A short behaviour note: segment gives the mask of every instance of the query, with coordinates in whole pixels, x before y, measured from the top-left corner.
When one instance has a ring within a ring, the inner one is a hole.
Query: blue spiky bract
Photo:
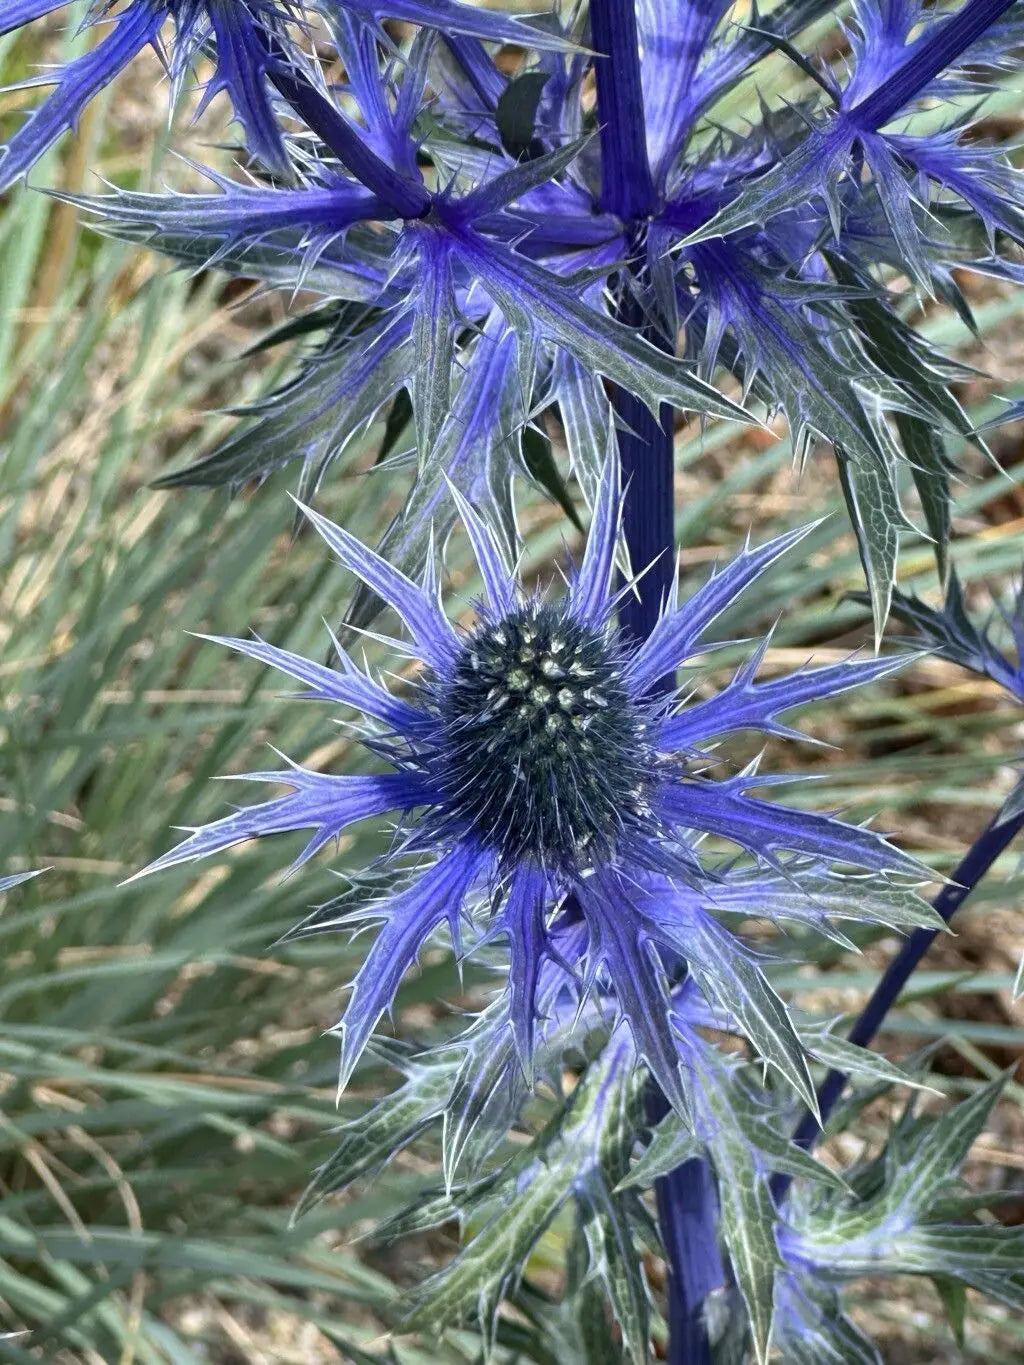
[[[627,647],[616,628],[613,576],[621,504],[614,462],[608,463],[583,561],[560,600],[524,596],[506,567],[497,537],[456,494],[487,587],[475,627],[459,635],[441,610],[435,589],[418,585],[313,510],[305,513],[344,565],[395,609],[425,667],[413,701],[393,697],[345,657],[337,669],[315,664],[256,640],[227,643],[305,683],[313,696],[357,708],[377,723],[371,747],[390,758],[394,771],[377,775],[323,775],[300,768],[252,776],[288,784],[293,791],[201,828],[147,870],[153,871],[207,856],[245,838],[297,828],[313,831],[301,862],[355,821],[393,809],[400,815],[395,868],[420,860],[397,892],[341,915],[313,915],[305,930],[380,924],[340,1024],[342,1081],[347,1080],[404,974],[429,936],[445,922],[455,943],[505,937],[509,953],[509,1025],[527,1071],[544,1022],[536,995],[544,962],[564,955],[551,936],[567,906],[586,926],[574,963],[580,992],[607,991],[643,1059],[681,1112],[687,1110],[679,1032],[672,1022],[670,992],[684,962],[704,993],[811,1105],[814,1092],[796,1031],[752,953],[716,916],[740,908],[761,914],[758,878],[734,880],[707,862],[695,839],[707,833],[738,847],[768,876],[785,876],[793,855],[812,860],[823,875],[861,869],[881,876],[920,877],[923,867],[872,831],[754,797],[750,790],[769,781],[750,772],[714,778],[706,772],[708,743],[736,730],[791,734],[778,718],[795,707],[889,675],[901,659],[855,660],[759,683],[748,665],[715,697],[687,708],[653,687],[657,681],[702,650],[720,613],[802,538],[798,531],[744,552],[682,606],[669,603],[648,642]],[[817,890],[802,897],[794,874],[791,915],[812,906]]]
[[[995,682],[1019,701],[1024,701],[1024,585],[1019,587],[1009,607],[1000,601],[984,623],[979,623],[969,608],[955,568],[950,574],[944,601],[940,607],[932,606],[911,593],[896,591],[893,598],[893,616],[910,629],[918,641],[937,655]]]

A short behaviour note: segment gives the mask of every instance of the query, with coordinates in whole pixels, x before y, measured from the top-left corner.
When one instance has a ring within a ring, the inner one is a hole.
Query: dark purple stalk
[[[655,625],[675,575],[674,498],[674,439],[671,407],[663,404],[657,418],[641,400],[620,390],[614,394],[614,408],[619,425],[618,446],[622,479],[626,492],[623,514],[624,533],[634,574],[643,574],[635,592],[627,596],[619,612],[619,626],[628,638],[639,641],[647,637]],[[629,297],[621,299],[618,309],[619,320],[641,332],[655,344],[667,345],[664,337],[645,324],[641,308]],[[674,678],[666,679],[667,688],[674,686]]]
[[[623,481],[627,488],[622,524],[634,573],[648,569],[619,611],[620,625],[625,634],[641,640],[651,632],[676,571],[674,525],[674,444],[671,407],[663,404],[659,420],[635,397],[617,390],[613,401],[619,423],[618,445]],[[718,1246],[717,1233],[718,1205],[710,1168],[704,1159],[695,1157],[655,1183],[658,1219],[669,1271],[668,1293],[669,1359],[671,1365],[711,1365],[710,1343],[704,1326],[703,1305],[708,1294],[726,1281]],[[620,301],[619,319],[642,330],[653,340],[650,327],[643,328],[642,311],[631,297]],[[668,1110],[668,1103],[653,1082],[647,1096],[648,1121],[657,1123]]]
[[[659,1227],[669,1269],[668,1296],[668,1359],[672,1365],[711,1365],[711,1350],[704,1319],[704,1301],[710,1293],[725,1284],[725,1273],[717,1243],[718,1200],[711,1171],[706,1160],[696,1158],[682,1164],[674,1172],[657,1180],[655,1186]],[[656,1123],[669,1109],[663,1096],[652,1087],[648,1094],[647,1113],[649,1123]]]
[[[634,0],[594,0],[590,7],[591,45],[601,55],[594,62],[597,86],[602,172],[602,207],[629,223],[639,223],[650,217],[655,208],[655,193],[648,157],[640,70],[638,36]]]
[[[1008,820],[993,819],[971,847],[955,870],[950,883],[943,887],[933,902],[935,909],[947,923],[988,872],[996,860],[1024,827],[1023,812]],[[848,1034],[851,1042],[863,1047],[868,1046],[882,1025],[887,1014],[899,997],[912,974],[940,931],[917,929],[907,940],[880,980],[868,1003]],[[848,1077],[840,1071],[830,1071],[817,1093],[822,1123],[826,1122],[845,1086]],[[812,1114],[806,1113],[794,1135],[794,1141],[809,1149],[821,1134],[821,1126]],[[789,1188],[790,1176],[779,1176],[773,1181],[772,1190],[777,1203],[781,1203]]]
[[[969,0],[956,14],[936,25],[911,44],[903,60],[881,85],[846,112],[845,119],[863,132],[873,131],[883,126],[980,37],[1016,0]]]
[[[625,633],[642,640],[652,631],[675,573],[673,424],[671,408],[664,404],[656,418],[641,401],[619,390],[614,395],[620,462],[625,488],[624,531],[634,573],[647,570],[619,615]],[[591,0],[591,46],[606,57],[595,60],[602,159],[602,207],[621,218],[638,251],[633,280],[642,286],[642,253],[646,222],[658,208],[647,152],[634,0]],[[704,1299],[725,1280],[717,1239],[717,1201],[710,1169],[702,1159],[688,1161],[655,1184],[659,1223],[669,1271],[669,1359],[672,1365],[711,1365],[711,1352],[703,1318]],[[669,350],[674,343],[646,315],[625,280],[620,285],[619,319]],[[652,1085],[647,1098],[648,1120],[656,1123],[668,1109],[664,1096]]]

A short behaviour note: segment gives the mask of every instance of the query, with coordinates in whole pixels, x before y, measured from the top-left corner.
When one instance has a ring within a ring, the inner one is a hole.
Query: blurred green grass
[[[171,842],[170,827],[214,817],[234,795],[208,779],[266,765],[268,742],[299,759],[336,768],[361,761],[324,710],[275,698],[275,683],[185,632],[260,633],[281,646],[320,654],[352,587],[307,536],[293,541],[285,478],[240,497],[150,491],[152,478],[199,455],[226,420],[212,410],[254,394],[282,355],[240,367],[233,359],[276,314],[267,300],[229,309],[218,278],[169,275],[159,262],[79,231],[67,206],[19,189],[0,212],[0,872],[47,865],[49,873],[10,892],[0,915],[0,1331],[0,1360],[92,1363],[357,1360],[379,1338],[395,1285],[416,1271],[411,1252],[387,1258],[352,1238],[429,1180],[429,1152],[289,1228],[290,1207],[338,1122],[330,1025],[362,947],[327,940],[272,950],[273,941],[336,885],[332,869],[363,867],[380,836],[357,829],[330,858],[282,881],[294,840],[247,846],[205,869],[122,886],[120,882]],[[945,872],[1008,791],[1022,735],[1011,704],[986,685],[931,660],[889,685],[809,716],[808,730],[837,749],[771,747],[766,764],[815,771],[820,781],[793,789],[791,799],[873,816]],[[801,552],[728,622],[737,635],[757,634],[782,615],[766,666],[831,656],[867,641],[863,612],[842,599],[861,579],[824,455],[797,481],[786,442],[756,446],[724,426],[679,434],[679,534],[688,583],[742,541],[825,515]],[[945,946],[887,1032],[897,1052],[938,1038],[948,1088],[969,1086],[1019,1052],[1024,1032],[1007,1007],[1024,928],[1011,856],[965,910],[959,939]],[[154,184],[166,166],[159,112],[139,121],[159,69],[152,62],[124,80],[35,176],[36,183],[93,188],[87,169],[98,164],[124,183]],[[1019,572],[1024,544],[1024,453],[1018,428],[996,442],[1002,469],[978,464],[960,493],[958,567],[969,586]],[[830,1014],[855,1008],[893,947],[886,939],[857,960],[795,935],[793,952],[811,964],[782,978],[811,1007]],[[400,505],[402,487],[366,476],[379,430],[370,430],[323,492],[323,509],[372,543]],[[397,1017],[426,1040],[481,985],[435,954],[404,990]],[[896,1362],[958,1359],[933,1300],[908,1299],[914,1313],[872,1303]],[[993,288],[978,303],[989,359],[997,363],[1021,326],[1024,299]],[[980,1306],[968,1360],[1019,1361],[1023,1332],[996,1309]],[[533,571],[544,572],[573,530],[555,511],[524,497]],[[1013,1089],[991,1147],[993,1184],[1020,1178],[1021,1092]],[[402,1341],[396,1358],[408,1365],[475,1359],[473,1340],[456,1336],[439,1352]],[[907,541],[903,581],[921,593],[936,589],[929,547]],[[455,600],[464,605],[475,586],[459,541],[449,554]],[[22,39],[0,46],[4,80],[23,74],[33,55]],[[340,1109],[352,1113],[388,1078],[367,1066]],[[936,311],[931,330],[978,353],[962,325]],[[968,396],[980,418],[995,411],[982,386]],[[557,1263],[557,1233],[543,1253]]]

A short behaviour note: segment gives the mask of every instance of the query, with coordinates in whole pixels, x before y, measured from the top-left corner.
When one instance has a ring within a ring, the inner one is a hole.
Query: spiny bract
[[[616,467],[608,462],[583,562],[559,602],[523,597],[491,532],[462,499],[459,508],[482,571],[487,596],[475,628],[460,636],[441,610],[435,586],[420,587],[344,531],[307,508],[307,515],[343,563],[399,613],[426,668],[413,701],[393,696],[343,655],[336,670],[254,640],[224,642],[306,683],[311,695],[356,707],[379,724],[366,740],[394,769],[374,776],[322,774],[304,769],[250,775],[256,780],[290,784],[294,791],[204,826],[151,866],[149,872],[203,857],[249,837],[302,828],[314,830],[300,864],[356,820],[390,810],[401,811],[400,835],[382,869],[392,884],[379,899],[342,898],[310,916],[298,933],[379,923],[339,1026],[344,1083],[422,944],[444,920],[459,951],[466,928],[481,941],[503,934],[509,942],[510,1027],[528,1073],[543,1015],[536,988],[546,958],[565,959],[558,937],[568,920],[586,926],[575,956],[581,992],[607,991],[632,1032],[636,1048],[677,1108],[687,1107],[680,1075],[682,1032],[673,1017],[671,987],[684,961],[704,993],[813,1106],[813,1088],[797,1033],[750,950],[715,918],[715,910],[803,920],[820,928],[836,902],[830,869],[838,866],[921,876],[922,866],[872,831],[751,797],[746,790],[770,781],[747,772],[714,780],[702,772],[701,753],[709,740],[742,728],[786,735],[778,713],[889,674],[902,659],[852,661],[755,683],[760,653],[716,697],[679,708],[661,681],[683,661],[707,648],[704,637],[725,608],[805,533],[797,530],[739,556],[680,608],[670,602],[647,642],[629,645],[615,629],[614,563],[620,505]],[[705,868],[694,837],[701,832],[725,838],[751,855],[764,874]],[[938,920],[902,886],[899,907],[864,910],[864,917],[904,927]],[[802,870],[779,900],[777,878],[787,870],[784,852],[802,856]],[[408,875],[410,854],[422,862]]]

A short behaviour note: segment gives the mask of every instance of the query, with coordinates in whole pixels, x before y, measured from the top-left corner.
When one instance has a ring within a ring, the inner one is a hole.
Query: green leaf
[[[342,1190],[359,1177],[384,1164],[423,1133],[433,1121],[440,1118],[451,1097],[457,1074],[455,1065],[450,1060],[428,1065],[408,1065],[406,1083],[338,1131],[342,1139],[334,1152],[317,1170],[296,1205],[293,1221],[307,1212],[328,1195]]]
[[[646,1189],[662,1176],[669,1174],[685,1161],[704,1153],[704,1142],[685,1127],[678,1114],[673,1111],[661,1120],[655,1128],[650,1142],[642,1155],[618,1185],[619,1190],[641,1187]]]
[[[917,416],[896,412],[895,419],[903,447],[911,466],[912,476],[919,496],[927,530],[934,544],[936,561],[941,581],[946,582],[950,569],[948,548],[951,533],[952,517],[951,479],[947,463],[944,438],[940,431]]]
[[[764,1099],[758,1097],[735,1076],[728,1083],[730,1121],[736,1133],[747,1141],[768,1168],[822,1183],[842,1192],[849,1192],[849,1187],[840,1175],[820,1163],[808,1152],[792,1143],[787,1135],[778,1130],[776,1113],[765,1109]],[[714,1147],[714,1142],[706,1144],[688,1130],[679,1116],[673,1112],[660,1121],[646,1150],[617,1188],[621,1190],[652,1185],[660,1177],[669,1174],[684,1162]]]
[[[622,1202],[611,1196],[601,1180],[586,1182],[581,1193],[581,1219],[588,1252],[588,1276],[596,1280],[621,1332],[624,1357],[634,1365],[647,1365],[649,1338],[649,1300],[643,1267]]]
[[[414,1200],[405,1207],[377,1224],[373,1231],[374,1241],[390,1242],[431,1231],[452,1222],[462,1224],[486,1201],[498,1177],[494,1175],[454,1192],[443,1188],[429,1188],[418,1192]]]
[[[777,1339],[775,1344],[787,1365],[884,1365],[875,1345],[842,1313],[839,1295],[828,1283],[813,1275],[805,1274],[792,1279],[797,1282],[788,1291],[788,1311],[777,1318]]]
[[[375,463],[379,466],[387,461],[394,452],[413,419],[412,399],[407,388],[402,386],[397,392],[389,409]]]
[[[722,1235],[750,1320],[757,1365],[766,1365],[772,1328],[775,1275],[781,1264],[775,1237],[775,1207],[766,1182],[757,1168],[747,1143],[732,1132],[723,1132],[714,1144],[712,1155],[718,1182]]]
[[[494,529],[501,535],[511,558],[519,550],[512,497],[512,469],[523,462],[521,450],[525,434],[522,415],[524,393],[532,394],[537,363],[536,346],[516,339],[516,364],[508,364],[500,349],[505,339],[498,333],[469,342],[469,346],[485,345],[491,350],[491,358],[476,356],[457,388],[452,408],[433,458],[417,471],[415,481],[402,509],[386,529],[379,543],[379,552],[410,578],[418,579],[433,548],[444,543],[456,520],[455,506],[448,489],[451,482],[476,506],[483,504],[490,512]],[[353,630],[365,630],[373,624],[383,605],[375,593],[360,584],[346,613],[345,625]],[[479,420],[478,406],[485,401],[488,421]]]
[[[899,1206],[907,1199],[916,1210],[924,1210],[936,1190],[957,1174],[967,1158],[971,1147],[984,1128],[1009,1079],[1008,1075],[1002,1075],[979,1089],[967,1098],[941,1114],[916,1141],[912,1160],[906,1162],[895,1174],[887,1194],[889,1204]]]
[[[552,393],[556,400],[572,470],[583,490],[588,506],[593,507],[597,496],[613,426],[612,409],[607,393],[599,378],[589,374],[577,359],[566,351],[561,351],[555,361],[552,378]]]
[[[528,473],[553,501],[560,506],[577,530],[582,534],[584,527],[566,483],[561,474],[553,457],[550,439],[533,425],[525,429],[522,440],[522,452],[523,462]]]
[[[868,587],[875,632],[876,649],[880,643],[891,605],[899,548],[899,533],[907,524],[901,509],[890,472],[877,464],[852,458],[837,447],[836,455],[840,479],[857,542]]]
[[[572,1302],[579,1333],[581,1345],[580,1365],[623,1365],[625,1357],[610,1326],[608,1308],[609,1304],[607,1291],[597,1278],[586,1280],[572,1291]],[[559,1358],[558,1365],[564,1365],[564,1360]]]
[[[783,884],[767,886],[763,893],[774,916],[787,917],[787,907],[797,913],[794,917],[805,918],[804,909],[834,918],[874,922],[899,931],[920,928],[949,931],[949,927],[935,909],[911,886],[894,882],[885,882],[873,877],[842,877],[822,875],[802,867],[795,876],[792,888]]]
[[[938,1093],[935,1088],[918,1079],[877,1052],[856,1045],[832,1031],[834,1023],[805,1023],[797,1020],[796,1026],[803,1045],[808,1053],[830,1069],[840,1071],[849,1076],[865,1077],[882,1081],[889,1085],[900,1085]]]
[[[427,1279],[415,1292],[403,1323],[405,1330],[435,1333],[460,1320],[471,1305],[482,1305],[482,1316],[488,1320],[509,1285],[518,1278],[531,1248],[550,1224],[571,1192],[573,1176],[564,1160],[553,1162],[537,1161],[528,1168],[515,1197],[502,1200],[500,1207],[451,1263]]]
[[[539,71],[531,71],[522,74],[510,80],[498,100],[495,111],[497,130],[503,146],[511,157],[518,159],[529,154],[536,135],[535,130],[537,113],[544,90],[550,78],[549,74]]]
[[[488,1193],[486,1221],[453,1261],[423,1282],[414,1293],[404,1325],[409,1329],[437,1333],[474,1310],[489,1334],[499,1301],[520,1278],[529,1252],[563,1207],[577,1193],[606,1220],[600,1232],[613,1235],[605,1250],[620,1255],[625,1223],[610,1211],[617,1197],[610,1190],[625,1170],[636,1124],[632,1111],[639,1088],[634,1075],[635,1059],[629,1034],[621,1028],[580,1082],[564,1111],[555,1113],[544,1131],[505,1166]],[[628,1320],[630,1288],[619,1284],[614,1292],[625,1295],[620,1306]]]
[[[951,388],[951,378],[966,378],[969,371],[950,362],[876,297],[852,297],[846,306],[856,321],[868,354],[886,374],[891,375],[917,403],[924,404],[931,416],[896,409],[895,421],[924,512],[927,529],[933,541],[940,575],[944,582],[949,571],[948,548],[951,514],[950,480],[951,464],[945,449],[944,433],[979,442],[970,421]],[[870,282],[834,252],[826,255],[836,279],[851,286],[866,285]]]
[[[449,1187],[454,1184],[461,1170],[476,1172],[504,1138],[514,1119],[524,1088],[511,1029],[503,1018],[497,1026],[469,1036],[445,1112],[442,1145],[442,1166],[445,1182]]]
[[[939,1276],[934,1279],[935,1286],[943,1303],[947,1318],[954,1335],[958,1348],[963,1349],[965,1341],[964,1328],[967,1299],[965,1286],[957,1280]]]
[[[698,1114],[697,1127],[707,1135],[707,1152],[715,1172],[720,1208],[721,1232],[749,1318],[757,1365],[766,1365],[773,1324],[775,1276],[783,1266],[775,1238],[777,1213],[767,1179],[764,1159],[748,1136],[751,1114],[747,1111],[748,1097],[737,1082],[735,1063],[693,1035],[688,1039],[688,1077],[691,1100]]]
[[[254,356],[283,343],[323,332],[337,331],[345,332],[367,314],[364,306],[331,300],[313,307],[288,320],[264,333],[241,353],[243,357]]]

